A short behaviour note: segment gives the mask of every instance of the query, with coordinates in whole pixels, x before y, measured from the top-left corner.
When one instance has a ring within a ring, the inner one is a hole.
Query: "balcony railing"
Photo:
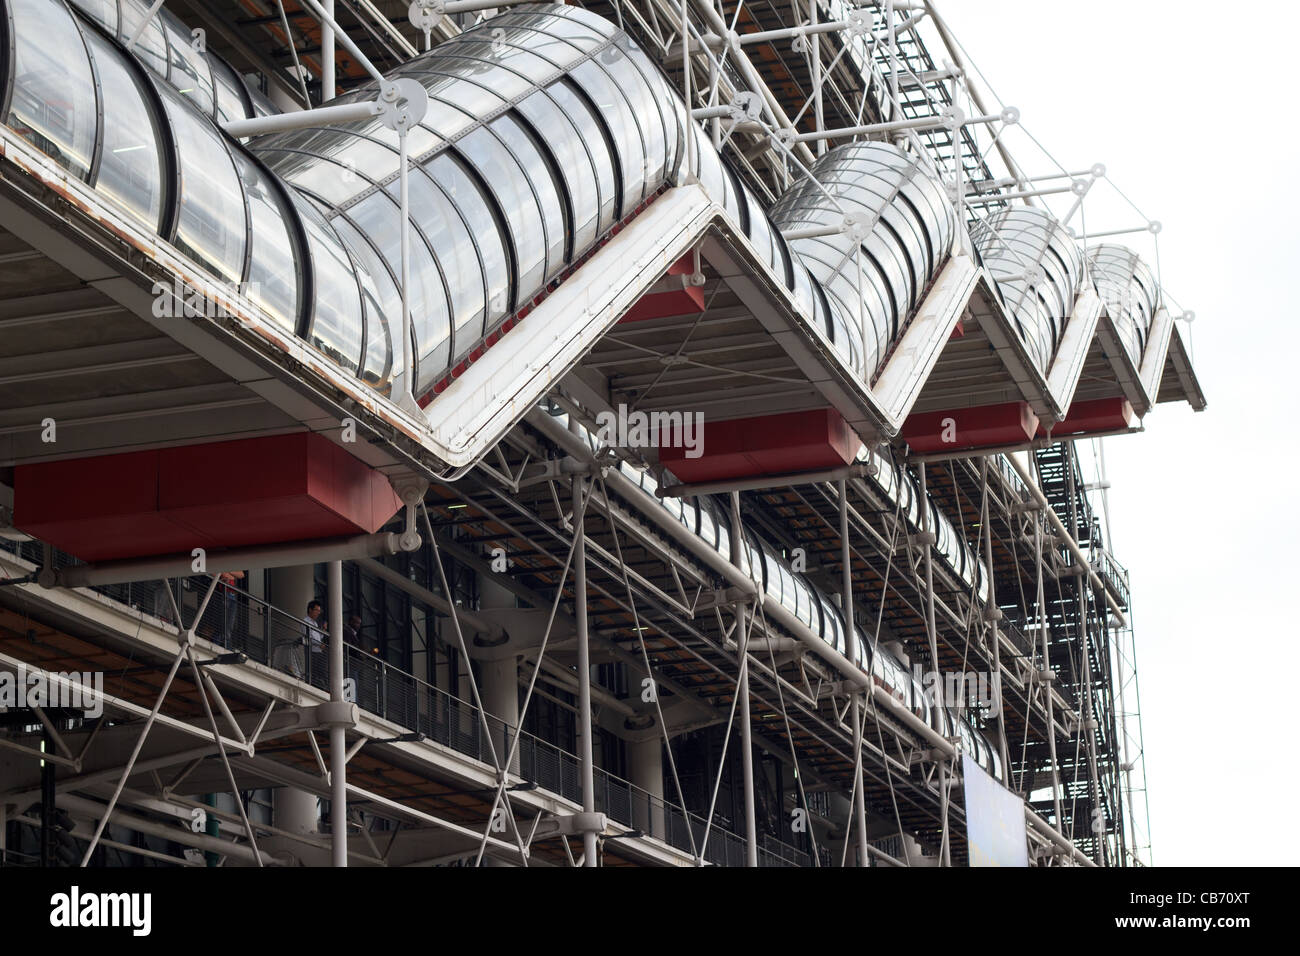
[[[488,733],[499,759],[503,759],[516,730],[491,714],[481,718],[477,708],[355,646],[345,645],[345,679],[351,678],[358,707],[481,762],[491,764]],[[199,636],[297,678],[321,690],[329,689],[328,644],[324,619],[315,626],[243,591],[219,585],[194,629]],[[704,843],[705,820],[596,767],[595,773],[596,809],[613,820],[689,853],[692,834],[697,848]],[[581,804],[580,758],[527,732],[522,732],[511,772],[571,801]],[[93,587],[107,597],[173,624],[175,616],[163,580]],[[704,853],[707,864],[744,866],[745,839],[714,824]],[[759,847],[759,866],[809,866],[809,854],[763,834]],[[186,622],[195,614],[211,579],[205,576],[169,581]],[[0,539],[0,547],[38,565],[42,561],[40,544]],[[57,568],[77,563],[75,559],[55,549],[52,560]]]

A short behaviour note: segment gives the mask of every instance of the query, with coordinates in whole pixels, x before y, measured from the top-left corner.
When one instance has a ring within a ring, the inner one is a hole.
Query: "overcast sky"
[[[1300,268],[1300,165],[1294,104],[1295,37],[1300,34],[1298,6],[1276,0],[1251,6],[1248,17],[1231,17],[1222,5],[1175,0],[1094,0],[1086,5],[1042,0],[946,0],[937,9],[1004,101],[1021,109],[1025,127],[1072,171],[1104,161],[1110,178],[1150,217],[1161,221],[1160,253],[1164,286],[1197,317],[1192,327],[1195,366],[1210,407],[1197,415],[1185,404],[1160,406],[1145,419],[1146,432],[1106,441],[1114,550],[1131,571],[1155,864],[1293,864],[1297,846],[1278,803],[1291,798],[1299,775],[1291,751],[1300,698],[1290,681],[1300,674],[1295,603],[1300,596],[1294,414],[1300,330],[1291,296]],[[1142,221],[1099,189],[1088,229],[1128,228]],[[1026,172],[1054,171],[1045,159]]]

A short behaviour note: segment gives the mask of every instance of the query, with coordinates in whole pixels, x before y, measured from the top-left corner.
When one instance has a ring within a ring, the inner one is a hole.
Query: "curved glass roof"
[[[1124,246],[1116,244],[1100,244],[1087,249],[1087,261],[1098,291],[1116,327],[1123,347],[1136,367],[1140,364],[1150,327],[1160,306],[1160,291],[1154,272],[1136,253]]]
[[[220,123],[280,112],[261,92],[248,85],[234,68],[218,55],[206,49],[203,32],[191,30],[174,14],[163,6],[149,18],[150,0],[69,0],[67,1],[126,47],[144,20],[149,20],[131,48],[139,60],[155,75],[191,101],[200,111]]]
[[[844,359],[860,374],[870,380],[921,297],[926,286],[947,259],[955,234],[955,218],[941,185],[916,157],[885,143],[857,142],[841,145],[822,156],[809,170],[816,182],[802,180],[785,193],[772,211],[773,218],[785,232],[812,227],[836,228],[849,216],[853,230],[794,240],[790,245],[827,296],[837,334],[832,338]]]
[[[971,237],[1015,321],[1019,333],[1040,371],[1047,371],[1084,278],[1083,256],[1078,245],[1050,213],[1038,207],[1015,207],[998,210],[972,228]]]
[[[15,24],[3,122],[219,280],[237,286],[272,319],[384,395],[412,371],[411,391],[420,399],[445,385],[620,222],[681,175],[689,148],[699,183],[739,226],[757,256],[797,301],[802,318],[823,332],[848,369],[869,384],[951,250],[958,225],[942,186],[918,156],[880,142],[853,142],[831,150],[767,212],[719,155],[656,66],[613,24],[579,7],[545,5],[516,7],[403,64],[390,76],[417,80],[429,94],[429,111],[408,136],[411,242],[409,353],[395,334],[401,325],[398,137],[378,119],[260,136],[245,147],[219,131],[220,121],[262,109],[249,87],[168,13],[148,22],[130,55],[123,45],[143,20],[147,0],[73,0],[78,14],[62,0],[6,0]],[[1043,275],[1005,289],[1035,360],[1049,362],[1081,272],[1076,249],[1059,227],[1036,221],[1032,210],[1014,210],[986,226],[985,258],[1038,262]],[[338,98],[339,103],[375,99],[372,82]],[[1130,324],[1139,345],[1151,318],[1138,307]],[[811,227],[829,234],[786,242],[781,233]]]

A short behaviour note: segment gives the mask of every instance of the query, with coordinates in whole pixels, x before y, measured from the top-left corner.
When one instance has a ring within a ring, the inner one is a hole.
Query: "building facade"
[[[1185,344],[1187,314],[1159,286],[1157,223],[1087,234],[1081,213],[1106,170],[1070,171],[1018,146],[1019,111],[992,100],[931,4],[645,2],[504,5],[483,0],[167,0],[0,0],[0,852],[10,865],[1136,866],[1150,863],[1129,575],[1108,545],[1101,440],[1133,441],[1157,403],[1206,404]]]

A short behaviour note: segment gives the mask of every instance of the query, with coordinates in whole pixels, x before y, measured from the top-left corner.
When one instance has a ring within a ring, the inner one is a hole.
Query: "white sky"
[[[1235,17],[1223,5],[1176,0],[1092,0],[1088,5],[1047,0],[945,0],[937,8],[1005,103],[1019,107],[1025,127],[1072,171],[1104,161],[1110,178],[1150,217],[1161,221],[1160,252],[1164,285],[1197,319],[1192,328],[1195,365],[1210,407],[1197,415],[1186,405],[1162,405],[1147,417],[1145,433],[1111,439],[1106,444],[1114,550],[1131,574],[1156,865],[1284,864],[1294,862],[1296,846],[1278,804],[1291,798],[1300,775],[1290,752],[1300,701],[1289,680],[1300,673],[1295,603],[1300,597],[1300,505],[1292,500],[1297,472],[1295,418],[1288,399],[1300,377],[1300,328],[1290,296],[1300,272],[1300,165],[1293,90],[1300,7],[1277,0],[1253,5],[1248,15]],[[1141,218],[1100,195],[1087,227],[1094,231],[1138,225]],[[1043,159],[1025,172],[1056,171]]]

